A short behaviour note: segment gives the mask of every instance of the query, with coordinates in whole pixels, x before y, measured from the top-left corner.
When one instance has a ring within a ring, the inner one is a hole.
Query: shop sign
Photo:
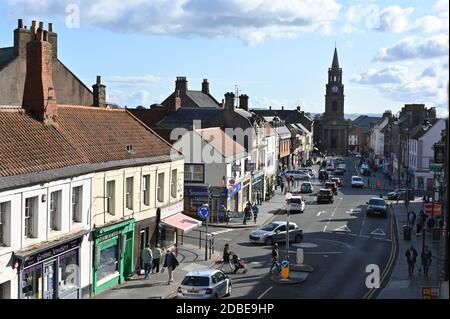
[[[241,190],[241,183],[239,183],[229,188],[228,189],[228,197],[232,197],[233,196]]]
[[[209,196],[209,192],[207,187],[197,186],[186,186],[185,189],[186,196],[190,197],[195,196]]]
[[[430,215],[432,214],[432,210],[433,212],[433,216],[440,216],[441,214],[441,205],[436,203],[435,204],[430,203],[426,203],[425,205],[424,203],[424,210],[425,214]],[[433,206],[434,205],[434,208]]]
[[[210,188],[211,196],[218,197],[226,197],[227,195],[227,189],[222,187],[218,187],[214,188]]]
[[[232,169],[233,172],[240,172],[241,170],[241,166],[237,164],[233,164]]]
[[[23,269],[29,266],[59,255],[65,252],[74,248],[78,247],[81,241],[81,237],[79,238],[78,238],[55,247],[38,253],[25,258],[25,261],[23,265]]]
[[[161,219],[167,218],[168,217],[172,215],[183,211],[184,207],[184,202],[182,201],[177,202],[177,203],[161,209]]]
[[[247,163],[246,166],[246,170],[247,172],[251,172],[255,170],[255,163]]]
[[[104,235],[100,237],[99,238],[99,242],[103,242],[115,237],[117,237],[121,232],[121,230],[117,230],[112,232],[111,232]]]
[[[234,185],[236,181],[234,179],[230,179],[229,182],[230,185]]]
[[[248,179],[244,181],[243,184],[244,187],[248,186],[250,183],[250,179]]]

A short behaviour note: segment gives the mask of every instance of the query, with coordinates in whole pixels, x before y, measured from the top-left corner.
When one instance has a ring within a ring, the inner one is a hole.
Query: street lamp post
[[[425,224],[425,220],[424,216],[422,216],[423,218],[421,222],[423,223],[422,228],[422,252],[423,252],[425,247],[425,243],[426,229],[427,225]],[[430,122],[428,120],[424,120],[422,126],[423,130],[426,131],[432,126]],[[433,195],[432,202],[431,217],[429,218],[433,218],[434,208],[435,199],[434,186],[433,187]],[[437,180],[436,179],[436,176],[434,171],[433,173],[433,181]],[[408,193],[408,188],[407,190],[407,195]]]
[[[290,268],[289,257],[289,233],[290,215],[290,201],[292,197],[292,194],[288,192],[286,195],[287,209],[287,214],[286,233],[286,259],[288,262]]]

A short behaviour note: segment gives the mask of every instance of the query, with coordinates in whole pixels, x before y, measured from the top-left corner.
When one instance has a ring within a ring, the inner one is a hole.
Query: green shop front
[[[127,278],[133,275],[134,271],[133,254],[134,256],[134,239],[135,219],[131,219],[114,224],[99,228],[93,231],[93,292],[93,296],[104,290],[121,283]]]

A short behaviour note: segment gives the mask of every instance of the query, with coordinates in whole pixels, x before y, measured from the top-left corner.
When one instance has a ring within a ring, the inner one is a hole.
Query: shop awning
[[[188,231],[192,229],[201,225],[203,223],[200,221],[195,219],[181,213],[178,213],[173,215],[162,220],[160,221],[163,223],[167,225],[183,231]]]

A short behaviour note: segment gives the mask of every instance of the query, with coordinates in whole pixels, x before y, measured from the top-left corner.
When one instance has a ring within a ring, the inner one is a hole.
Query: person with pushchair
[[[278,261],[279,259],[278,244],[276,243],[274,243],[272,249],[272,253],[271,257],[272,261],[271,267],[269,272],[272,273],[273,273],[273,268],[275,267],[278,274],[280,271],[280,266]]]
[[[231,259],[230,258],[231,253],[229,249],[229,245],[227,242],[224,247],[223,254],[223,255],[221,268],[222,272],[225,264],[229,265],[230,269],[230,271],[232,271],[234,270]]]
[[[243,273],[247,273],[248,271],[248,270],[245,265],[243,260],[240,258],[235,254],[233,254],[232,257],[232,262],[234,266],[234,269],[233,274],[235,274],[237,273],[239,269],[244,269]]]

